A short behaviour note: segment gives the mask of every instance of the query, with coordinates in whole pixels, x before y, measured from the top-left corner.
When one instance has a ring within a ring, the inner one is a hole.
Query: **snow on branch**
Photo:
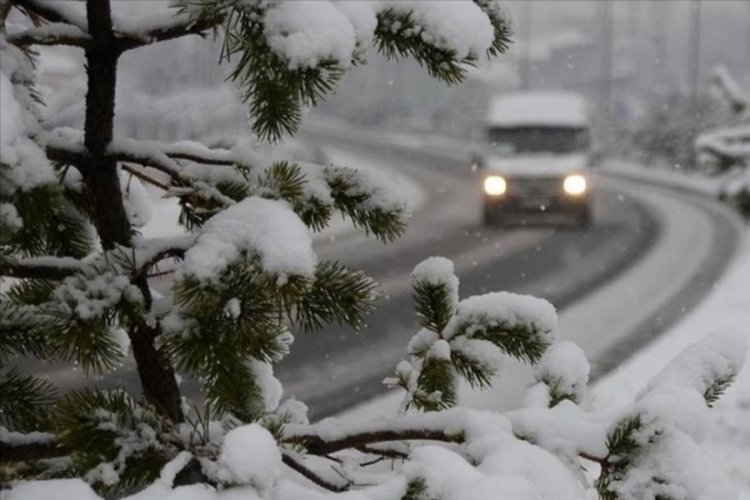
[[[52,434],[40,432],[35,432],[28,434],[8,431],[0,426],[0,465],[4,462],[25,461],[40,459],[46,459],[55,457],[64,456],[68,454],[59,444]]]
[[[307,467],[300,461],[288,454],[283,454],[282,459],[283,463],[295,471],[315,484],[323,488],[333,492],[343,492],[348,489],[348,485],[337,485],[323,478]]]
[[[735,158],[750,156],[750,125],[733,128],[719,129],[700,136],[696,142],[696,148],[701,149],[713,150],[723,155]]]
[[[88,23],[85,14],[75,6],[76,2],[66,2],[43,0],[12,0],[12,4],[33,15],[40,17],[49,22],[54,23],[63,23],[74,26],[85,32],[88,32]]]
[[[184,184],[188,190],[184,193],[180,189],[172,190],[175,195],[186,194],[194,192],[215,200],[226,206],[234,205],[235,201],[223,194],[217,189],[202,181],[197,180],[183,170],[179,164],[168,154],[169,148],[158,142],[140,141],[121,138],[112,141],[107,150],[107,155],[119,161],[126,161],[153,168],[167,174],[174,180]]]
[[[208,30],[217,28],[223,22],[223,17],[206,17],[196,18],[185,13],[165,13],[164,15],[133,18],[115,18],[113,21],[115,33],[120,42],[120,50],[129,50],[154,43],[165,41],[190,35],[197,35],[204,36]]]
[[[31,28],[19,33],[8,36],[8,41],[17,46],[40,45],[66,45],[87,48],[92,40],[91,36],[76,26],[65,23],[51,23],[42,26]]]
[[[0,275],[18,278],[53,280],[60,280],[81,270],[82,262],[76,259],[68,257],[36,257],[19,260],[7,259],[0,260]]]
[[[199,143],[186,141],[174,144],[163,144],[161,147],[165,154],[171,158],[176,159],[185,160],[208,165],[230,165],[241,162],[232,151],[223,149],[210,149]]]
[[[739,114],[746,110],[750,107],[750,98],[734,77],[728,68],[724,65],[720,65],[714,69],[712,77],[715,85],[726,99],[734,111]]]

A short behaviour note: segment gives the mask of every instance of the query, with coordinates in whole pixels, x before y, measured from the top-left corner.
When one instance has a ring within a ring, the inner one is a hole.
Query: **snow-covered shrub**
[[[0,3],[0,20],[15,8],[35,24],[4,26],[0,36],[0,92],[2,111],[0,174],[0,275],[4,276],[0,306],[0,491],[8,500],[119,497],[139,499],[486,499],[582,499],[596,490],[603,498],[730,498],[699,451],[706,411],[739,370],[745,347],[741,334],[727,334],[691,349],[656,379],[636,403],[613,414],[590,413],[585,405],[588,364],[575,345],[558,342],[555,308],[543,300],[500,292],[461,299],[451,262],[437,257],[418,265],[413,274],[413,291],[420,327],[390,383],[406,389],[402,413],[367,423],[332,419],[310,424],[304,403],[283,398],[272,367],[290,351],[294,332],[314,330],[331,321],[360,327],[378,295],[375,282],[363,273],[316,256],[309,232],[323,229],[337,212],[380,240],[390,241],[404,232],[409,206],[371,174],[344,167],[274,161],[252,149],[219,150],[192,143],[166,144],[113,136],[118,56],[149,44],[215,30],[234,69],[232,77],[251,109],[251,125],[260,139],[275,140],[298,129],[303,107],[324,98],[348,68],[360,64],[370,43],[388,57],[412,56],[434,76],[451,84],[463,79],[466,65],[505,51],[509,31],[504,11],[493,1],[280,2],[269,0],[175,0],[176,11],[143,19],[119,17],[106,0],[81,3],[11,0]],[[84,130],[58,129],[43,133],[36,116],[32,45],[68,45],[86,50],[88,87]],[[457,407],[459,380],[486,387],[509,355],[536,366],[533,406],[502,415]],[[132,354],[140,378],[143,398],[118,390],[93,389],[58,395],[53,382],[23,373],[14,363],[20,355],[75,364],[88,374],[103,374]],[[179,200],[186,237],[146,239],[137,232],[150,213],[138,203],[144,182]],[[200,381],[206,401],[192,406],[181,397],[176,371],[188,373]],[[155,277],[171,274],[169,293],[157,293],[152,286]],[[581,470],[600,466],[593,484]]]
[[[689,169],[695,167],[695,157],[694,142],[699,134],[720,122],[722,114],[708,96],[693,97],[679,92],[673,92],[668,94],[653,96],[645,103],[646,109],[641,117],[635,122],[629,138],[635,151],[642,160],[648,164],[664,163],[682,169]]]
[[[745,217],[750,218],[750,99],[726,67],[720,66],[713,72],[716,89],[731,111],[731,115],[722,126],[711,129],[698,136],[695,142],[699,163],[713,173],[725,175],[728,180],[725,185],[721,196],[737,207]]]

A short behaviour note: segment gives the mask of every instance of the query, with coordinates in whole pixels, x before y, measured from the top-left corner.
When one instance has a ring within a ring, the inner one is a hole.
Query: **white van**
[[[484,200],[483,223],[494,225],[516,222],[524,223],[535,218],[554,219],[560,215],[580,226],[588,226],[592,220],[590,171],[591,151],[590,127],[585,100],[577,94],[565,92],[525,92],[502,95],[491,100],[485,124],[484,143],[475,163],[482,175],[482,191]]]

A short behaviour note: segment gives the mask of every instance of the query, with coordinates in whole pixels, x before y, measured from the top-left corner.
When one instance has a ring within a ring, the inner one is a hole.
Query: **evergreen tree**
[[[746,218],[750,218],[750,99],[742,87],[725,66],[718,66],[714,72],[714,85],[718,93],[729,109],[731,115],[722,127],[707,131],[696,139],[695,146],[701,163],[713,173],[726,175],[731,180],[726,183],[721,196],[738,209]]]
[[[419,330],[389,384],[405,388],[404,411],[391,419],[364,424],[339,421],[309,424],[303,403],[289,400],[280,404],[273,392],[272,366],[289,351],[293,332],[313,331],[332,321],[359,327],[377,299],[376,284],[365,274],[334,261],[319,261],[311,249],[310,232],[325,228],[335,213],[345,214],[357,227],[386,242],[404,232],[407,211],[366,174],[350,168],[267,161],[253,152],[220,150],[192,145],[137,141],[113,135],[118,58],[129,50],[189,35],[216,35],[223,40],[222,57],[234,63],[232,77],[250,110],[253,130],[261,140],[275,141],[299,128],[302,108],[324,99],[348,68],[361,64],[370,44],[387,57],[413,57],[433,76],[450,84],[460,82],[469,66],[506,50],[510,30],[503,10],[492,0],[461,2],[297,3],[262,0],[177,0],[171,18],[120,20],[107,0],[87,0],[84,15],[75,4],[34,0],[6,0],[0,3],[0,20],[16,9],[35,26],[0,34],[2,126],[0,176],[0,273],[11,285],[0,295],[0,481],[80,477],[107,497],[122,496],[150,485],[152,497],[164,497],[177,485],[184,494],[207,499],[226,491],[242,498],[322,498],[318,492],[356,490],[366,498],[420,499],[468,497],[539,498],[539,491],[554,492],[554,498],[583,499],[587,485],[579,480],[580,464],[594,462],[602,468],[596,487],[604,498],[669,498],[673,489],[695,481],[670,462],[675,455],[700,456],[692,430],[665,408],[664,397],[688,414],[712,404],[731,381],[744,360],[743,336],[730,333],[703,343],[669,366],[632,407],[617,415],[600,415],[582,409],[589,368],[579,348],[557,341],[556,313],[547,301],[503,292],[461,299],[451,262],[436,257],[417,266],[411,279]],[[35,45],[67,45],[84,50],[88,82],[84,130],[41,129],[33,69]],[[459,381],[486,388],[507,355],[537,366],[537,382],[532,389],[545,403],[507,416],[456,408]],[[142,396],[119,390],[88,389],[60,395],[52,382],[24,373],[13,364],[18,355],[68,362],[91,374],[102,374],[122,362],[121,332],[127,336],[141,383]],[[128,183],[148,183],[179,200],[186,238],[144,239],[128,207]],[[183,404],[175,372],[190,373],[201,382],[206,402],[200,407]],[[170,296],[157,295],[149,284],[162,266],[175,266]],[[35,497],[35,482],[15,487],[9,495]],[[283,465],[312,484],[282,479]],[[89,493],[80,482],[63,484]],[[394,471],[374,465],[389,460]],[[665,464],[650,476],[642,471]]]

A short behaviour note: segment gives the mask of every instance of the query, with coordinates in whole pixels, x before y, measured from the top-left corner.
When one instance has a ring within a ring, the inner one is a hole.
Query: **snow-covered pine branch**
[[[696,138],[694,146],[700,163],[715,173],[724,174],[728,172],[735,174],[723,186],[721,196],[737,207],[746,218],[750,216],[750,102],[747,94],[725,66],[719,66],[714,72],[715,83],[723,99],[727,101],[733,113],[725,126],[706,131]]]
[[[748,110],[750,106],[750,98],[734,77],[728,68],[724,65],[720,65],[714,69],[713,74],[714,84],[722,95],[728,102],[733,112],[739,115]]]
[[[13,0],[10,4],[21,9],[30,15],[51,23],[64,23],[76,27],[84,32],[88,32],[88,23],[85,14],[79,6],[68,2],[58,2],[46,0]]]
[[[409,56],[415,58],[432,75],[450,83],[456,83],[465,76],[465,65],[476,65],[485,54],[496,55],[508,48],[510,31],[507,17],[494,1],[432,2],[412,1],[344,2],[255,2],[212,0],[202,1],[180,0],[176,3],[197,21],[223,18],[224,43],[223,57],[235,65],[231,75],[250,107],[254,130],[261,138],[275,140],[298,129],[304,106],[314,105],[331,92],[344,73],[354,66],[364,63],[364,53],[373,43],[385,57]],[[275,90],[282,84],[288,91],[281,95]],[[272,106],[268,105],[272,98],[276,103]]]
[[[284,2],[265,0],[176,0],[171,15],[132,19],[120,18],[107,0],[74,3],[10,0],[34,21],[48,22],[15,39],[17,44],[67,41],[63,35],[85,35],[88,85],[84,130],[42,133],[36,109],[35,76],[29,55],[0,34],[0,94],[2,109],[0,180],[0,270],[14,277],[0,293],[0,484],[25,478],[3,497],[46,499],[68,494],[84,500],[138,493],[139,500],[165,497],[311,499],[332,498],[322,488],[369,500],[488,498],[578,500],[597,489],[604,498],[648,498],[682,488],[691,499],[729,498],[700,459],[701,417],[738,371],[742,345],[731,336],[732,350],[722,349],[726,339],[694,348],[631,405],[614,414],[591,411],[586,404],[587,361],[573,345],[557,342],[557,316],[544,300],[501,292],[460,299],[451,262],[436,257],[416,267],[412,282],[419,326],[394,379],[413,409],[377,422],[324,421],[310,425],[304,403],[286,399],[272,369],[291,349],[294,335],[336,322],[359,328],[379,297],[376,283],[365,274],[335,261],[320,260],[313,250],[311,232],[325,228],[337,212],[384,242],[403,234],[410,207],[398,189],[376,174],[347,167],[271,160],[250,149],[213,150],[194,143],[167,144],[114,137],[117,58],[129,48],[217,28],[238,86],[249,104],[255,132],[266,140],[297,130],[303,108],[329,95],[344,72],[362,63],[370,45],[390,57],[412,56],[434,76],[452,84],[462,80],[467,66],[504,52],[509,41],[508,17],[495,1]],[[537,383],[530,390],[530,407],[505,414],[457,408],[456,384],[463,379],[482,388],[502,373],[502,360],[509,355],[535,366]],[[132,354],[144,394],[140,400],[123,390],[83,390],[60,396],[51,381],[25,374],[13,364],[19,355],[72,364],[95,376],[108,372]],[[139,205],[145,181],[180,199],[185,238],[145,239],[137,233],[148,214]],[[183,400],[176,371],[193,375],[203,388],[201,406]],[[593,461],[602,469],[595,485],[580,474],[580,467]],[[681,377],[685,365],[703,366],[698,378]],[[166,293],[156,293],[153,275],[162,273]]]

